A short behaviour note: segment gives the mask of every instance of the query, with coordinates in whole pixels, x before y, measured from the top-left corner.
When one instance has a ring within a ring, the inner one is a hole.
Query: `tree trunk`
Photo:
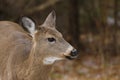
[[[114,28],[113,35],[114,47],[114,53],[112,54],[117,55],[118,54],[118,50],[117,39],[117,33],[118,29],[117,31],[118,27],[118,23],[117,25],[118,17],[118,0],[114,0],[114,21],[115,19]]]
[[[69,33],[71,37],[71,41],[69,42],[73,43],[79,50],[81,47],[81,45],[79,39],[80,31],[79,18],[79,0],[70,0],[70,2],[69,6],[70,4],[69,9],[70,7],[69,14],[69,21],[70,25],[68,26],[70,26],[69,31]],[[73,40],[74,40],[74,41],[73,42]]]

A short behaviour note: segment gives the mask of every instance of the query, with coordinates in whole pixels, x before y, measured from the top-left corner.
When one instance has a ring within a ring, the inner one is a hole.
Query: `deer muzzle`
[[[76,49],[72,49],[70,53],[68,53],[70,54],[66,56],[66,58],[72,60],[70,59],[74,59],[78,57],[78,53]]]

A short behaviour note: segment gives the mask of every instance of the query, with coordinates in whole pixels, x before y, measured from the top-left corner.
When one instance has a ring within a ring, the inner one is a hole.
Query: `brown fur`
[[[39,50],[39,51],[43,52],[42,49],[44,50],[43,48],[41,49],[40,50],[41,46],[38,46],[35,51],[33,46],[33,49],[32,46],[32,41],[31,36],[27,35],[29,34],[23,30],[18,24],[11,22],[6,21],[2,21],[1,23],[0,21],[0,79],[3,80],[48,80],[48,76],[52,66],[50,65],[45,65],[41,64],[42,62],[42,60],[45,55],[39,55],[41,54],[36,55],[42,57],[40,58],[35,58],[35,54],[32,53],[41,53],[39,52],[35,52]],[[55,34],[59,32],[55,31],[46,28],[45,30],[44,28],[44,32],[38,31],[40,32],[36,33],[36,40],[42,38],[43,37],[38,35],[41,35],[39,34],[48,36],[50,35],[50,33],[56,37],[61,37],[61,34]],[[30,53],[31,50],[31,55]],[[48,33],[49,35],[47,35]],[[40,36],[41,38],[39,38]],[[48,55],[50,55],[49,53]],[[43,76],[44,75],[46,76]]]
[[[31,50],[32,45],[32,41],[30,35],[29,37],[28,33],[23,30],[20,26],[15,23],[10,22],[6,21],[2,21],[1,23],[0,21],[0,47],[1,45],[0,50],[0,80],[48,80],[48,77],[47,77],[49,73],[51,69],[50,66],[43,65],[38,62],[34,60],[37,63],[33,63],[31,62],[33,58],[28,59],[29,54]],[[43,75],[47,75],[46,76],[46,77],[43,77]],[[41,75],[39,74],[43,74]]]

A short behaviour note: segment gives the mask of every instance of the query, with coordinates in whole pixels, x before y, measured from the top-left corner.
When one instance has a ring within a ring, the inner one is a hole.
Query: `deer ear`
[[[31,36],[33,37],[34,35],[35,30],[36,32],[35,28],[36,30],[35,25],[34,20],[33,22],[30,18],[26,17],[23,17],[22,20],[23,27],[24,27],[29,31]]]
[[[52,11],[47,17],[43,24],[44,28],[45,27],[55,28],[56,24],[56,16],[55,11]]]

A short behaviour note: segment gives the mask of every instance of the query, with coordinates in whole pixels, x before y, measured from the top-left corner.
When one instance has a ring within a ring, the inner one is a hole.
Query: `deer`
[[[43,24],[37,26],[35,22],[31,19],[27,17],[22,17],[21,21],[23,25],[22,26],[14,22],[10,21],[0,21],[0,80],[49,80],[50,76],[50,73],[54,63],[62,60],[69,59],[74,59],[77,57],[78,53],[76,49],[69,43],[64,39],[62,34],[56,29],[56,15],[55,11],[52,11],[47,17],[43,23]],[[27,31],[24,29],[23,28],[23,27],[27,29]]]

